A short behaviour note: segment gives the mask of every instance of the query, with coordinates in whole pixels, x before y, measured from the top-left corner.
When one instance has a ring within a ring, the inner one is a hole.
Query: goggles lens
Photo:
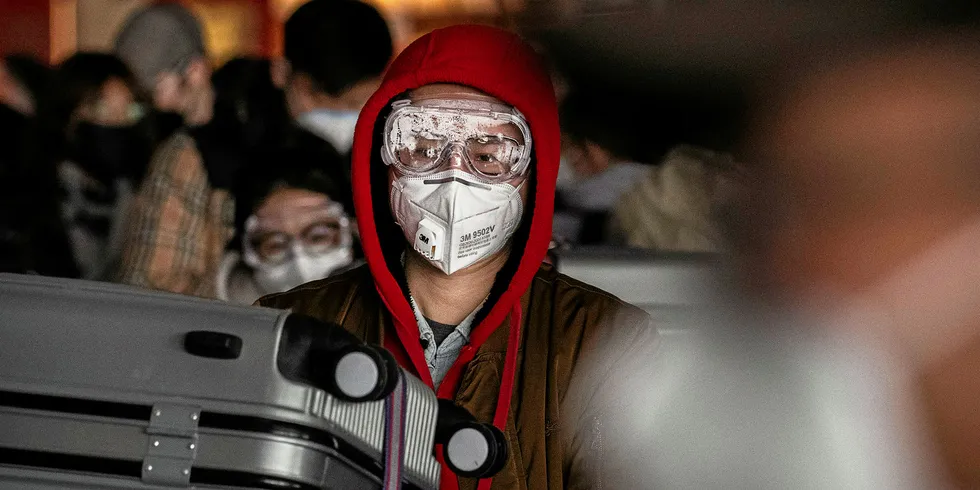
[[[385,162],[410,175],[424,175],[438,171],[454,158],[461,158],[468,170],[478,176],[491,180],[507,180],[523,174],[530,159],[530,131],[520,114],[493,111],[489,108],[462,107],[446,105],[403,105],[395,109],[386,124],[385,139]]]
[[[337,206],[326,208],[314,209],[292,215],[290,220],[252,216],[247,223],[244,243],[261,262],[272,265],[281,264],[291,259],[296,244],[308,255],[318,255],[326,253],[338,247],[348,246],[352,243],[348,220]]]

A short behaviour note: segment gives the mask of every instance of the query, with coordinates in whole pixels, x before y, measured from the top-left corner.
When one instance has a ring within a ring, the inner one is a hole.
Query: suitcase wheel
[[[438,399],[439,409],[435,441],[443,446],[444,459],[448,467],[457,475],[474,478],[487,478],[493,476],[503,468],[508,456],[506,440],[504,434],[493,425],[480,423],[465,409],[446,399]]]
[[[387,351],[365,344],[348,346],[337,353],[333,367],[329,392],[333,395],[344,400],[354,402],[361,402],[381,400],[388,396],[396,387],[398,380],[398,370],[397,363]]]
[[[451,470],[456,474],[464,477],[481,478],[491,477],[501,470],[506,462],[507,456],[507,448],[504,434],[494,426],[486,424],[473,423],[461,426],[457,429],[444,446],[444,459]]]

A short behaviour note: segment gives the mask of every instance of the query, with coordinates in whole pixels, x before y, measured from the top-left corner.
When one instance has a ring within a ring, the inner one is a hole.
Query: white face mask
[[[391,209],[408,242],[424,257],[446,274],[452,274],[500,251],[517,228],[523,213],[523,206],[519,191],[521,185],[515,187],[506,183],[489,184],[481,182],[465,171],[452,169],[424,177],[401,176],[393,182],[390,199]]]
[[[264,263],[246,249],[244,258],[246,263],[253,268],[255,280],[263,294],[268,294],[286,291],[302,284],[327,277],[333,272],[352,263],[353,259],[352,251],[349,246],[339,247],[321,254],[309,254],[300,244],[294,244],[291,259],[276,265]]]
[[[297,124],[330,143],[339,153],[346,153],[351,150],[354,134],[359,112],[352,110],[340,110],[318,109],[304,113],[297,118]]]

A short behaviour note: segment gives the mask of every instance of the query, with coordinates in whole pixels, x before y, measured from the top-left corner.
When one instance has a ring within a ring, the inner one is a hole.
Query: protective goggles
[[[246,220],[243,241],[243,252],[248,262],[255,262],[267,265],[276,265],[284,263],[291,259],[297,250],[309,256],[321,255],[339,247],[349,247],[352,243],[352,235],[349,218],[343,213],[343,207],[338,203],[330,202],[324,205],[307,207],[291,211],[287,216],[251,216]]]
[[[462,99],[428,99],[400,100],[392,103],[392,111],[386,121],[383,136],[382,160],[408,176],[428,176],[444,169],[455,156],[459,157],[465,170],[485,181],[493,183],[504,182],[524,175],[530,163],[532,142],[530,129],[523,115],[516,109],[482,97],[469,95]]]

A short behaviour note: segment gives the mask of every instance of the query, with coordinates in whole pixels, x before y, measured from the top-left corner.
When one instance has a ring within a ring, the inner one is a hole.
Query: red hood
[[[537,55],[520,37],[508,32],[487,26],[465,25],[436,30],[420,38],[403,51],[390,66],[380,87],[361,111],[355,134],[352,155],[352,176],[355,207],[363,248],[378,291],[393,317],[398,336],[420,377],[429,379],[421,347],[417,323],[401,283],[396,277],[403,277],[398,259],[406,243],[390,212],[388,198],[387,169],[380,158],[378,136],[379,117],[387,113],[391,100],[407,91],[432,83],[453,83],[473,87],[513,105],[527,118],[533,138],[532,178],[530,182],[533,197],[529,199],[522,225],[515,234],[511,260],[498,277],[491,299],[497,298],[471,333],[470,343],[475,350],[501,324],[529,286],[546,253],[551,234],[555,185],[559,160],[559,130],[555,98],[549,77]]]

